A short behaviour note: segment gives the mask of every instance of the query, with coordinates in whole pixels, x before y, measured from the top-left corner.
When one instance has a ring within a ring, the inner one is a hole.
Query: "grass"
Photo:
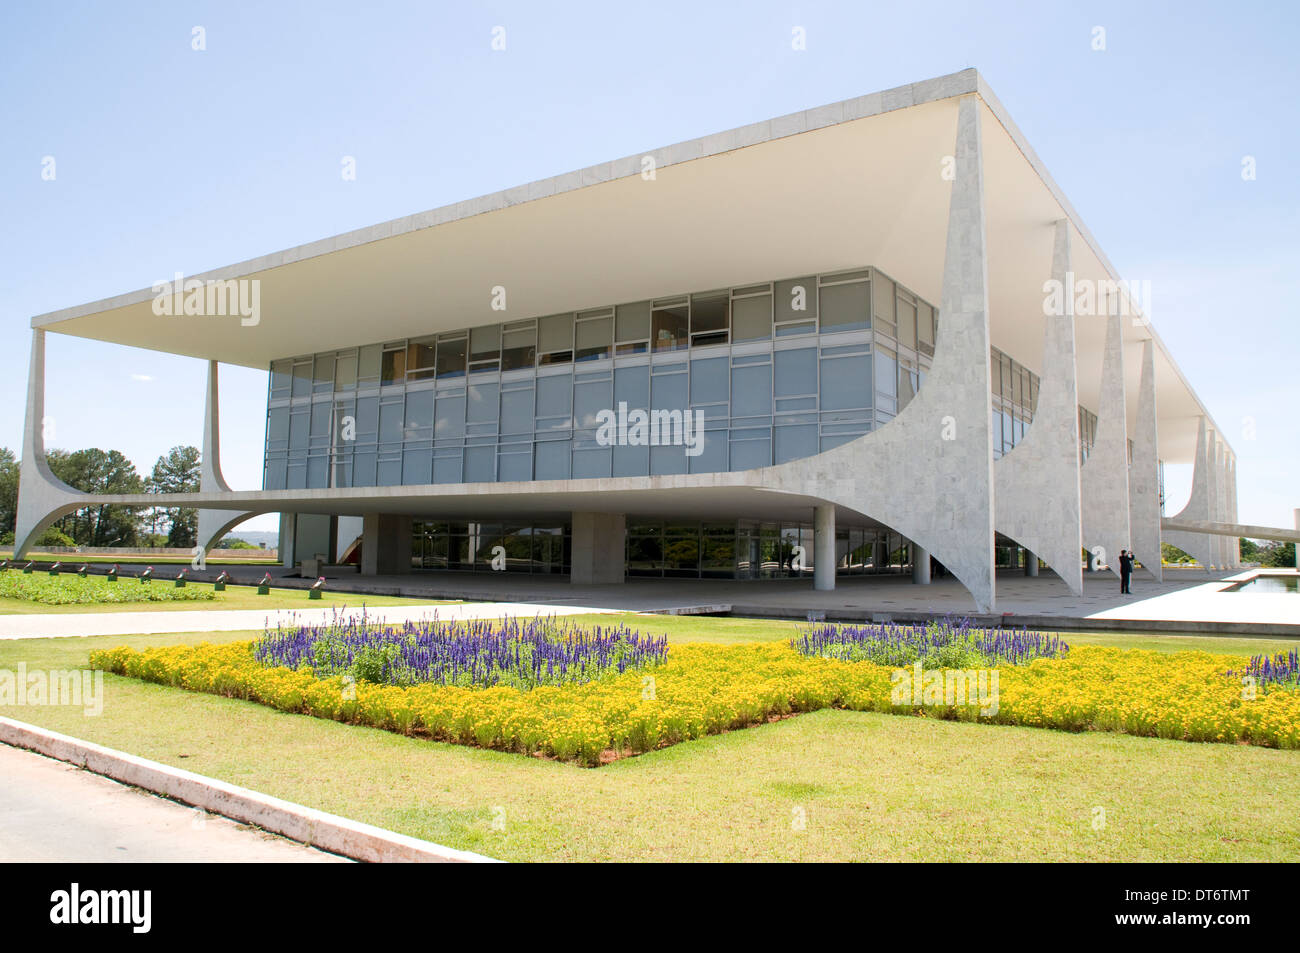
[[[593,770],[280,713],[263,706],[106,675],[104,714],[93,719],[67,708],[14,708],[4,714],[153,759],[418,837],[508,860],[609,860],[1278,861],[1295,859],[1294,817],[1300,812],[1300,753],[1251,747],[1195,744],[1104,733],[1082,734],[828,710],[679,745]],[[0,669],[84,667],[88,651],[124,644],[142,647],[249,639],[257,633],[235,633],[0,641]],[[784,639],[793,623],[632,615],[633,625],[678,641]],[[1200,638],[1176,647],[1274,651],[1269,640]],[[1142,645],[1150,637],[1106,635],[1109,644]],[[1105,809],[1105,827],[1094,831],[1095,808]]]
[[[307,590],[274,588],[266,596],[258,596],[256,586],[228,586],[224,592],[215,592],[213,600],[174,602],[50,605],[12,598],[0,598],[0,614],[54,614],[215,610],[304,608],[378,606],[408,606],[454,604],[447,600],[426,600],[354,593],[325,591],[319,601],[309,599]],[[163,577],[145,585],[133,578],[124,578],[115,585],[126,587],[149,585],[156,587],[171,587],[174,580]],[[189,582],[187,588],[212,591],[211,583]]]

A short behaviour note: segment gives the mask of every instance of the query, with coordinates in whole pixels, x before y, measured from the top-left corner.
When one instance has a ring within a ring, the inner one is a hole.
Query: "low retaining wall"
[[[365,862],[493,862],[489,857],[450,848],[282,800],[247,789],[0,716],[0,743],[27,749],[113,779],[245,824],[249,824],[316,848]]]

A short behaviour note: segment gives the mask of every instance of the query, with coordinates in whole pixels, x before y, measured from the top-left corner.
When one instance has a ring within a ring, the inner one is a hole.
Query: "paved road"
[[[349,860],[155,796],[61,762],[28,751],[0,744],[0,862],[190,862],[343,863]]]
[[[274,610],[199,610],[62,614],[56,613],[0,615],[0,639],[17,639],[165,633],[261,630],[264,625],[323,624],[335,616],[335,608]],[[608,612],[616,610],[545,604],[498,602],[443,605],[369,607],[364,609],[367,619],[375,622],[398,623],[428,618],[451,619],[499,618],[506,615],[526,617]],[[336,610],[346,617],[359,617],[364,610],[359,607]]]

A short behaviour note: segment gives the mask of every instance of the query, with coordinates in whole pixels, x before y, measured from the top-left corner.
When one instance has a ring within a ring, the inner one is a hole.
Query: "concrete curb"
[[[456,850],[290,802],[11,719],[0,716],[0,743],[27,749],[110,778],[289,838],[307,845],[364,862],[495,862],[490,858],[470,852]]]

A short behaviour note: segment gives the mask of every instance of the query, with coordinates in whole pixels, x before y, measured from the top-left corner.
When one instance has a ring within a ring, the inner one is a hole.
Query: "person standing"
[[[1121,594],[1131,594],[1130,586],[1134,563],[1134,559],[1131,553],[1126,550],[1121,550],[1119,558],[1121,582]]]

